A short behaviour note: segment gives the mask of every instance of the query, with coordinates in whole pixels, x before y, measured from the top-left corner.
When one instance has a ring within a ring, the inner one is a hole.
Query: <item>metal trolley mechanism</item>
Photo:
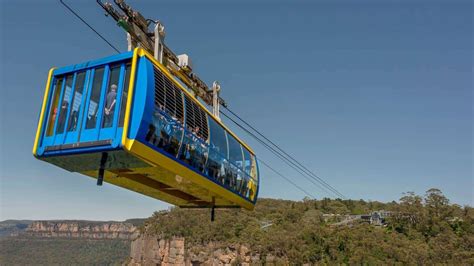
[[[139,47],[154,55],[155,59],[165,66],[170,72],[187,86],[195,97],[202,99],[207,105],[212,106],[213,115],[219,119],[219,105],[227,106],[226,102],[219,96],[221,89],[219,82],[215,81],[210,89],[193,71],[192,64],[189,56],[185,54],[177,55],[168,47],[164,44],[165,36],[165,29],[163,24],[158,20],[145,19],[140,13],[125,3],[125,0],[114,0],[115,5],[120,11],[117,10],[111,2],[96,1],[106,12],[106,16],[112,17],[117,23],[121,27],[127,32],[128,51],[132,51],[134,48]],[[153,25],[153,30],[148,29]]]

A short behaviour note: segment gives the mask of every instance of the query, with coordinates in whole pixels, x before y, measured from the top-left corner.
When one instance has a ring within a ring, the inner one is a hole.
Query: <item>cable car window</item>
[[[230,187],[239,192],[242,184],[243,174],[242,170],[243,158],[242,151],[240,143],[232,136],[228,134],[229,158],[229,162],[230,162],[228,171],[227,176],[228,182]]]
[[[156,109],[153,115],[152,122],[149,126],[147,137],[153,144],[163,149],[173,156],[177,157],[181,143],[182,135],[183,137],[184,117],[183,96],[181,91],[166,77],[161,73],[159,69],[155,67],[154,69],[155,89],[155,96],[154,100]]]
[[[54,124],[56,119],[58,107],[59,99],[63,82],[63,77],[58,77],[54,80],[53,85],[53,94],[51,102],[47,125],[46,136],[52,136],[53,134]]]
[[[108,86],[106,93],[105,104],[104,106],[102,128],[107,128],[112,126],[116,107],[116,104],[118,85],[121,70],[121,66],[119,65],[117,66],[112,66],[110,70]]]
[[[57,134],[61,134],[64,132],[66,121],[68,109],[69,109],[71,96],[73,92],[72,86],[73,80],[73,75],[68,75],[66,78],[65,88],[61,102],[61,106],[59,110],[58,124],[57,127],[56,132]]]
[[[225,132],[223,128],[216,122],[211,118],[209,120],[210,131],[211,137],[210,141],[211,149],[215,151],[220,154],[223,158],[227,158],[227,140]]]
[[[228,133],[229,151],[229,161],[236,166],[242,169],[243,168],[242,166],[243,158],[241,146],[239,142],[236,141],[234,137],[229,134]]]
[[[250,152],[244,147],[242,147],[243,152],[244,156],[244,161],[242,167],[245,173],[250,176],[252,163],[252,158]]]
[[[209,118],[210,142],[209,148],[208,163],[207,163],[209,175],[218,181],[222,184],[226,184],[228,169],[228,162],[227,157],[228,153],[227,144],[227,136],[225,130],[215,121],[210,117]]]
[[[98,107],[100,98],[104,69],[103,67],[102,67],[95,70],[92,86],[89,104],[89,107],[87,113],[87,118],[86,129],[94,128],[96,125],[97,118],[98,112]]]
[[[123,127],[124,123],[125,111],[126,106],[128,97],[129,84],[130,80],[131,64],[127,64],[126,66],[125,73],[125,77],[123,87],[123,91],[121,99],[120,112],[119,124],[118,127]]]
[[[179,121],[183,122],[184,116],[183,98],[181,90],[174,85],[168,78],[161,73],[159,69],[155,67],[154,69],[155,87],[155,104],[160,110],[164,110],[168,114]]]
[[[68,132],[75,131],[77,127],[79,116],[80,105],[81,105],[84,89],[84,87],[86,72],[81,72],[77,74],[76,79],[74,92],[74,96],[72,104],[72,109],[71,109],[68,121]]]
[[[257,171],[258,170],[256,164],[256,160],[255,156],[251,155],[252,160],[251,161],[250,175],[254,180],[258,181],[258,176],[259,178]]]
[[[155,97],[154,102],[155,100],[155,106],[157,106],[160,110],[164,111],[165,103],[165,92],[164,77],[162,73],[156,68],[154,68],[155,89]]]

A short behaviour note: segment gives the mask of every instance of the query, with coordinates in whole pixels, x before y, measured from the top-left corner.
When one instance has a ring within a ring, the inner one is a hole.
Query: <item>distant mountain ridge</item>
[[[23,220],[6,220],[0,222],[0,237],[15,236],[53,237],[70,238],[103,239],[132,239],[138,235],[138,228],[144,221],[144,219],[140,219],[129,219],[123,222],[117,221],[98,221],[76,220],[45,220],[41,221]]]
[[[15,236],[25,231],[28,226],[34,221],[31,220],[6,220],[4,221],[0,221],[0,237]]]
[[[24,220],[8,220],[0,222],[0,265],[120,265],[130,255],[130,243],[137,236],[139,226],[144,223],[144,219],[131,219],[124,221],[98,221],[76,220],[44,220],[40,221]]]

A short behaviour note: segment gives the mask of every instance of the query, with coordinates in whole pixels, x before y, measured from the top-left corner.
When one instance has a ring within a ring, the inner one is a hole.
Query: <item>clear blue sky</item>
[[[222,83],[224,97],[232,108],[312,169],[349,198],[385,201],[398,200],[402,192],[411,191],[422,194],[431,187],[440,188],[454,203],[474,205],[473,186],[473,47],[472,1],[299,1],[254,3],[250,1],[222,5],[217,1],[204,3],[130,0],[129,2],[147,17],[161,19],[167,30],[166,42],[177,53],[189,53],[201,78],[210,84],[216,78]],[[107,184],[97,188],[93,179],[69,172],[35,159],[31,153],[36,126],[48,71],[51,66],[64,66],[110,55],[115,52],[56,1],[36,1],[0,0],[0,45],[1,55],[0,78],[1,101],[0,147],[1,207],[0,220],[15,218],[42,219],[60,218],[110,220],[150,216],[153,211],[169,207],[165,203]],[[125,33],[92,1],[67,1],[113,43],[124,50],[126,46]],[[303,194],[261,166],[261,197],[302,200]],[[320,198],[328,195],[317,189],[284,165],[247,136],[242,136],[260,156]]]

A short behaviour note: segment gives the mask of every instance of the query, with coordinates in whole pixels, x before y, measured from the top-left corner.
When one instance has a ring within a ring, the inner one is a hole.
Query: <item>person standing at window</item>
[[[63,133],[64,131],[64,127],[65,125],[68,108],[68,104],[70,104],[66,101],[63,101],[61,107],[58,120],[57,133]]]
[[[104,127],[108,127],[112,126],[115,108],[116,98],[117,85],[116,84],[112,84],[108,93],[106,97],[105,114]]]

